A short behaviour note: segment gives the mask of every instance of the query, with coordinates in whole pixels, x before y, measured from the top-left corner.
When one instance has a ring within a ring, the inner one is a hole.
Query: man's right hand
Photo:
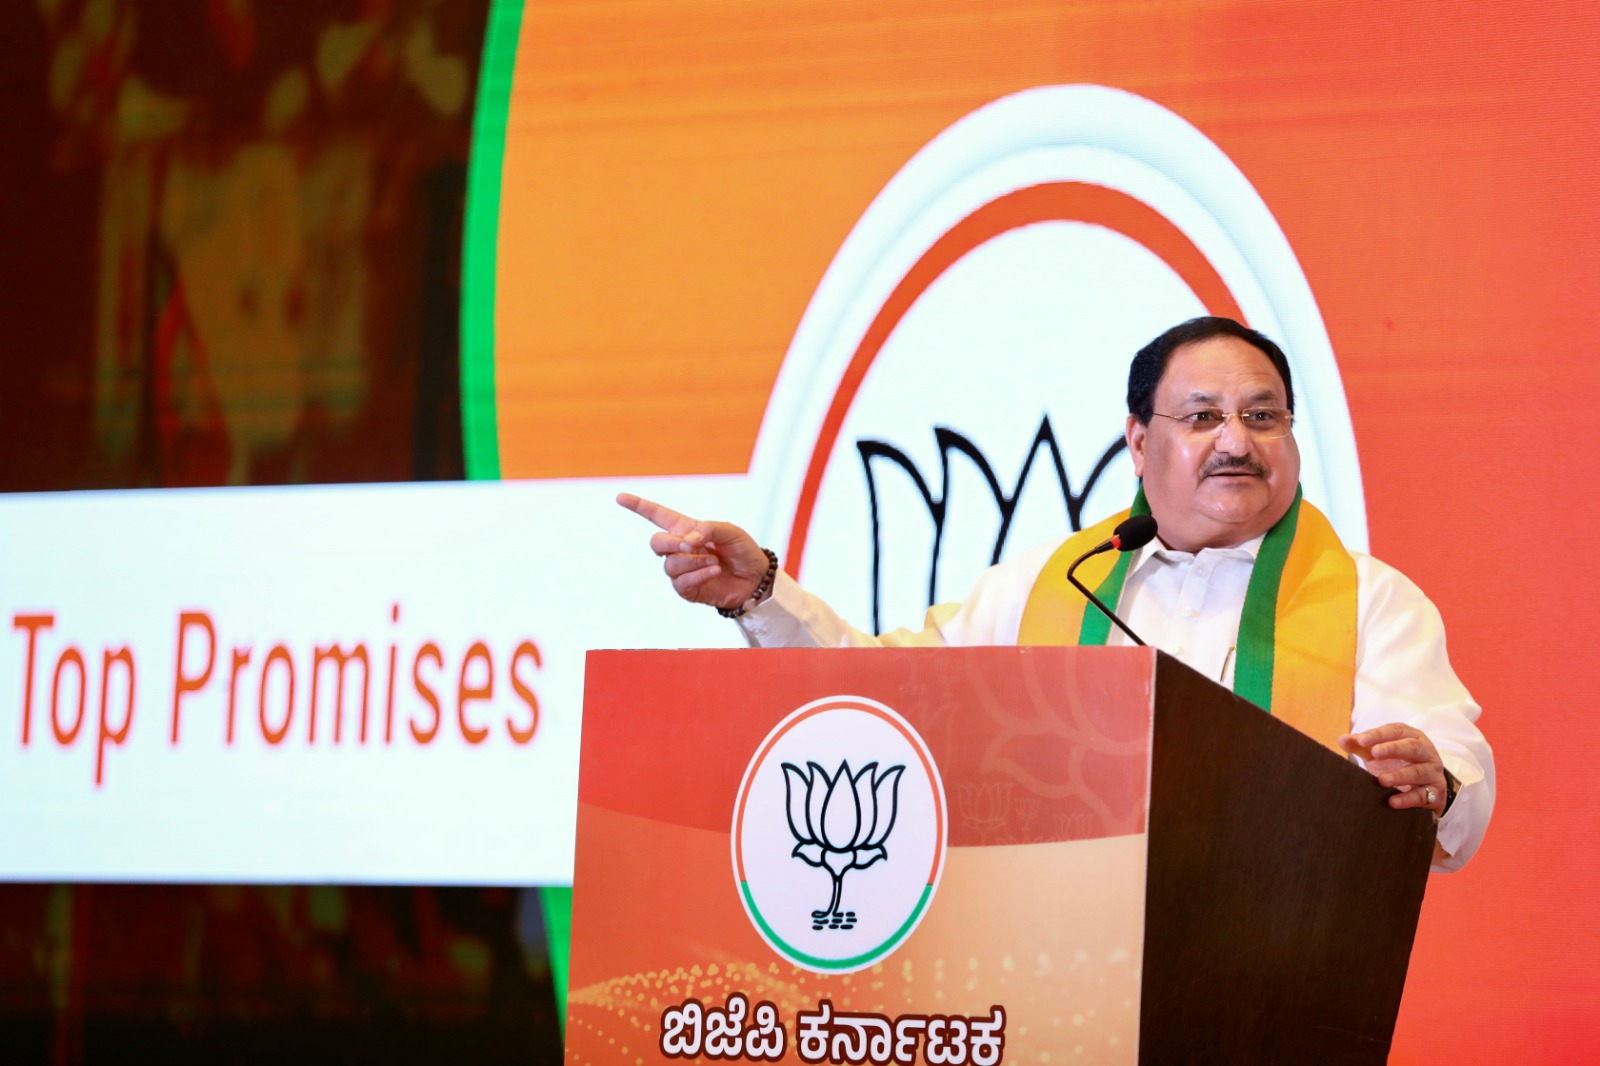
[[[662,531],[651,535],[650,548],[663,559],[664,569],[678,594],[685,600],[731,610],[748,601],[755,592],[770,565],[766,553],[745,530],[727,523],[697,521],[660,504],[625,493],[617,495],[617,503],[657,525]]]

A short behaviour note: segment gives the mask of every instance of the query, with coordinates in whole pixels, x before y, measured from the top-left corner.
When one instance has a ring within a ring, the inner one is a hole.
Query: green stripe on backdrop
[[[472,480],[498,480],[500,475],[495,384],[495,324],[497,253],[502,173],[513,77],[522,17],[522,0],[492,0],[488,15],[473,128],[465,211],[462,269],[461,374],[463,440],[466,474]]]
[[[550,958],[551,978],[561,1027],[564,1035],[566,1018],[572,911],[572,888],[551,886],[540,888],[540,901],[545,925]]]
[[[467,477],[474,480],[499,480],[500,474],[495,377],[495,323],[498,240],[503,167],[511,97],[523,11],[523,0],[490,0],[474,120],[466,202],[462,262],[461,373],[463,444]],[[565,1032],[571,930],[572,892],[568,886],[546,886],[538,889],[550,956],[551,979],[560,1025]]]

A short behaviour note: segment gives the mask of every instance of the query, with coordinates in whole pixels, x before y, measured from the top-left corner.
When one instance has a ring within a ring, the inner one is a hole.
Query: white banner
[[[570,884],[584,652],[592,647],[738,644],[733,625],[675,600],[646,544],[651,527],[613,504],[619,482],[589,481],[28,495],[0,498],[0,598],[6,629],[0,660],[0,879]],[[629,479],[625,488],[659,493],[689,507],[738,508],[743,479]]]

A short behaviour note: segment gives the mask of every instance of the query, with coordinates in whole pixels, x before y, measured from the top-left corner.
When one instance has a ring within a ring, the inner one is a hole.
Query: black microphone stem
[[[1105,606],[1093,592],[1075,578],[1074,573],[1078,566],[1098,552],[1093,552],[1079,558],[1067,571],[1067,580],[1084,595],[1112,622],[1138,646],[1147,646],[1145,642],[1136,634],[1112,611]],[[1112,546],[1108,543],[1103,550],[1109,550]]]

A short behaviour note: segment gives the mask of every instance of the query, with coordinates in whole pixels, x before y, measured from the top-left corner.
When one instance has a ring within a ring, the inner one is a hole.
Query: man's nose
[[[1244,455],[1250,453],[1253,443],[1249,431],[1244,427],[1242,418],[1235,414],[1230,414],[1224,417],[1224,424],[1217,432],[1214,446],[1217,451],[1232,455]]]

